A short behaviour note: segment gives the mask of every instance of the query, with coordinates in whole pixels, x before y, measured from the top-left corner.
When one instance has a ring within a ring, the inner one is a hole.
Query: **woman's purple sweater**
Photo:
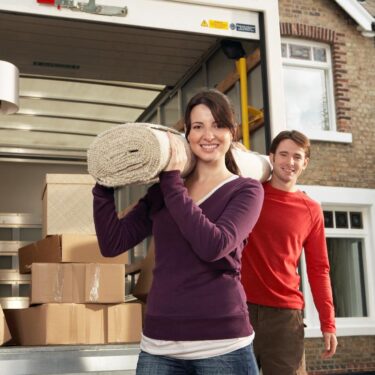
[[[257,221],[263,201],[263,189],[260,183],[252,179],[240,177],[224,184],[199,205],[195,204],[189,196],[178,171],[161,172],[160,183],[150,187],[147,193],[124,218],[118,219],[114,202],[113,189],[97,185],[93,188],[94,200],[94,221],[101,251],[104,256],[115,256],[133,247],[150,235],[154,235],[156,255],[152,286],[148,296],[144,333],[147,337],[163,340],[207,340],[243,337],[251,334],[252,330],[248,317],[245,294],[240,279],[241,256],[245,240]]]

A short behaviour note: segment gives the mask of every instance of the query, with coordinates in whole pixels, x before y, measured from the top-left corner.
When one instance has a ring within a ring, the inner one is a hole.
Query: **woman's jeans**
[[[136,375],[257,375],[259,374],[254,355],[252,345],[250,345],[227,354],[203,359],[187,360],[172,358],[165,356],[154,355],[141,351],[138,361]]]

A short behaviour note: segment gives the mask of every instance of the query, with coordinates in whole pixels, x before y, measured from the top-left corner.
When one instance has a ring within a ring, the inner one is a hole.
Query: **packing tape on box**
[[[81,321],[79,318],[80,314],[79,315],[80,311],[79,312],[80,306],[77,304],[72,306],[70,310],[70,325],[69,339],[71,342],[75,342],[78,340],[79,332],[83,331],[81,325],[80,327]],[[87,336],[87,331],[86,334],[85,336]]]
[[[63,296],[64,275],[64,271],[63,264],[59,264],[58,263],[57,268],[56,276],[54,280],[53,293],[54,301],[57,302],[62,302]]]
[[[90,302],[94,302],[98,301],[99,297],[99,290],[100,282],[99,284],[100,276],[100,266],[97,264],[96,264],[93,278],[91,280],[91,284],[89,290],[90,290],[89,295],[89,300]]]

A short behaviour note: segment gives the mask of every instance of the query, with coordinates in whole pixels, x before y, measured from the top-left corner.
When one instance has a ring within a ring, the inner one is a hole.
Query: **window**
[[[311,137],[311,133],[317,134],[327,131],[336,131],[336,122],[334,104],[333,84],[330,46],[326,44],[295,39],[283,39],[281,48],[283,63],[283,75],[286,106],[286,111],[287,127],[291,129],[298,129]]]
[[[363,228],[362,212],[345,211],[341,209],[339,210],[325,210],[324,213],[326,228],[327,246],[330,265],[330,273],[335,309],[336,318],[363,317],[367,316],[366,286],[364,278],[364,235],[360,233]]]
[[[320,203],[323,209],[328,255],[330,262],[330,274],[336,318],[337,332],[339,336],[374,335],[375,331],[375,226],[375,189],[368,189],[340,187],[301,185],[299,189],[306,192],[308,196]],[[321,337],[319,317],[315,307],[308,280],[305,258],[303,253],[301,260],[300,270],[303,292],[305,299],[304,319],[307,326],[305,332],[307,337]]]

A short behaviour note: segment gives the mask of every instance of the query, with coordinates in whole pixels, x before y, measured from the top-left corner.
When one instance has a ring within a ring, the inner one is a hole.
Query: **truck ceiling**
[[[8,61],[17,66],[20,72],[20,109],[16,115],[0,116],[0,160],[10,160],[16,156],[48,155],[52,157],[84,161],[85,149],[95,135],[108,128],[121,123],[135,121],[163,94],[176,87],[178,83],[201,66],[204,60],[218,49],[221,39],[228,37],[258,43],[260,36],[258,11],[249,11],[247,1],[239,0],[238,8],[234,9],[223,1],[224,7],[211,0],[196,2],[190,1],[140,0],[116,1],[108,0],[96,1],[105,4],[122,4],[127,6],[127,17],[110,17],[88,14],[54,6],[38,4],[37,0],[20,0],[16,2],[0,0],[0,31],[2,35],[2,47],[0,51],[0,60]],[[265,8],[271,18],[277,10],[277,2],[272,0]],[[273,96],[279,89],[270,91]]]

